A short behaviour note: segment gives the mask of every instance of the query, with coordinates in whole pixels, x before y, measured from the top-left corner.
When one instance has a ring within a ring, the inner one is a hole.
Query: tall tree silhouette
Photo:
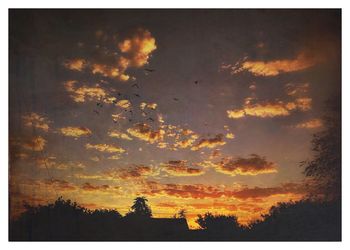
[[[332,200],[340,198],[341,190],[341,98],[338,96],[327,101],[326,106],[328,110],[322,119],[324,127],[322,131],[315,134],[312,141],[312,149],[314,153],[314,158],[310,161],[305,161],[301,163],[305,168],[304,173],[307,177],[311,177],[314,181],[315,189],[325,195],[327,199],[331,199]]]
[[[131,211],[126,215],[129,216],[131,215],[143,217],[148,217],[148,218],[152,217],[152,213],[151,209],[147,203],[148,201],[146,197],[137,197],[134,199],[134,203],[131,207]]]

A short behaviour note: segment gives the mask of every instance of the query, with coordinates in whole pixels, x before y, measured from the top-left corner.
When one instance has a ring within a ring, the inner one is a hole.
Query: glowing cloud
[[[85,85],[78,87],[76,86],[77,82],[78,81],[70,80],[64,83],[64,88],[65,86],[66,91],[70,93],[70,97],[76,102],[79,103],[83,103],[87,101],[94,101],[105,100],[109,102],[107,98],[109,97],[107,91],[101,87],[99,86],[101,85],[97,84],[93,87],[90,87]]]
[[[235,137],[233,133],[228,133],[224,136],[229,139],[234,139]]]
[[[21,143],[21,146],[26,149],[28,150],[37,151],[42,151],[44,148],[47,142],[43,137],[39,136],[35,137],[33,139],[27,140]]]
[[[149,125],[144,123],[138,123],[132,128],[127,129],[127,132],[131,135],[135,137],[148,142],[152,144],[156,142],[162,141],[164,137],[165,131],[162,129],[156,130],[158,131],[153,131]]]
[[[251,73],[256,76],[276,76],[280,74],[285,73],[299,71],[307,69],[313,66],[320,61],[314,57],[309,57],[304,53],[299,53],[295,59],[274,60],[270,61],[252,61],[246,60],[228,68],[232,69],[231,70],[231,74],[236,74],[243,71],[247,71]]]
[[[310,129],[319,128],[323,126],[323,124],[321,120],[319,119],[311,119],[311,120],[299,123],[294,126],[296,128],[303,128]]]
[[[301,185],[297,183],[286,183],[276,187],[262,187],[246,188],[233,192],[233,194],[236,198],[246,200],[244,199],[255,198],[265,198],[271,196],[277,195],[294,194],[305,194],[305,190],[302,185]]]
[[[246,158],[239,157],[234,159],[230,158],[226,158],[222,159],[219,163],[215,164],[216,171],[233,176],[238,175],[255,175],[273,173],[277,173],[277,167],[275,163],[266,161],[266,158],[255,154],[250,155],[250,157]]]
[[[130,108],[131,106],[131,102],[128,100],[121,100],[117,102],[116,105],[122,108]]]
[[[170,161],[161,165],[162,169],[163,169],[168,173],[175,176],[195,176],[204,174],[204,172],[202,169],[194,168],[187,166],[187,161],[179,160],[175,161]]]
[[[107,134],[111,137],[113,137],[126,140],[134,140],[130,137],[128,137],[130,136],[124,133],[122,133],[118,131],[111,131]]]
[[[181,198],[192,198],[196,199],[215,198],[233,198],[241,200],[263,198],[274,196],[282,195],[284,196],[288,194],[300,197],[305,194],[305,188],[301,184],[297,183],[288,183],[273,187],[256,187],[252,188],[246,187],[231,187],[223,185],[215,185],[193,184],[186,185],[182,184],[163,184],[158,182],[152,181],[148,181],[144,183],[144,190],[141,192],[150,196],[171,196]]]
[[[125,168],[112,169],[107,171],[102,174],[105,176],[107,176],[107,178],[120,179],[135,179],[151,175],[153,172],[151,167],[142,165],[132,165],[132,166]]]
[[[105,192],[112,191],[112,192],[117,190],[120,188],[117,186],[113,187],[109,185],[93,185],[88,182],[85,182],[81,187],[82,190],[85,191],[90,192],[94,192],[98,191]]]
[[[140,67],[148,63],[148,60],[152,52],[157,48],[156,45],[155,39],[148,30],[142,29],[137,29],[135,33],[132,34],[119,43],[118,46],[121,51],[124,55],[129,61],[131,66]]]
[[[77,71],[81,71],[86,67],[87,63],[86,60],[82,59],[71,59],[73,60],[68,60],[62,64],[68,69]]]
[[[93,145],[93,144],[88,143],[85,145],[86,149],[93,149],[97,150],[101,152],[114,153],[124,153],[125,151],[124,149],[113,145],[103,144],[97,144]]]
[[[287,83],[285,86],[285,91],[287,95],[292,96],[299,96],[307,93],[309,89],[309,83],[296,84],[292,83]]]
[[[290,115],[290,112],[295,110],[306,111],[311,109],[312,98],[297,98],[295,101],[287,102],[278,101],[274,102],[267,102],[251,104],[247,102],[241,109],[227,110],[227,114],[228,118],[235,119],[241,118],[247,116],[253,116],[263,118],[270,118],[280,116],[286,116]]]
[[[66,136],[73,137],[78,137],[91,135],[92,133],[90,129],[83,127],[65,127],[60,129],[61,134],[62,134]]]
[[[24,125],[28,127],[37,128],[42,130],[46,132],[48,132],[49,128],[49,123],[52,123],[48,119],[43,116],[33,112],[22,116],[23,122],[24,120]]]
[[[227,142],[223,141],[223,136],[222,134],[218,134],[213,138],[205,139],[201,139],[196,145],[191,148],[191,150],[195,151],[200,149],[203,148],[213,148],[227,144],[225,143]]]
[[[43,169],[56,169],[60,170],[75,169],[85,169],[86,167],[83,163],[79,162],[70,162],[72,161],[66,162],[61,162],[57,161],[56,157],[52,156],[48,156],[50,157],[41,157],[36,160],[37,167]]]
[[[81,71],[87,67],[93,75],[98,74],[107,77],[117,79],[121,81],[128,81],[131,77],[125,73],[127,69],[131,67],[138,68],[147,64],[152,53],[156,48],[156,43],[155,39],[148,30],[139,28],[120,41],[117,46],[120,51],[119,56],[113,53],[108,53],[104,56],[112,60],[96,61],[95,58],[91,59],[80,59],[66,60],[63,64],[68,70]],[[102,35],[96,36],[97,40],[101,40],[105,42],[109,35],[102,33]],[[101,34],[98,30],[96,34]]]
[[[143,110],[146,108],[154,110],[157,108],[157,104],[155,103],[150,103],[142,102],[140,105],[140,109]]]

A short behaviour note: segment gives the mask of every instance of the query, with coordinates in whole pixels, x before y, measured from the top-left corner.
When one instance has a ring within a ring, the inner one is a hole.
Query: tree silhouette
[[[308,177],[312,178],[315,187],[313,193],[321,193],[325,195],[327,199],[331,199],[335,200],[340,198],[341,190],[341,106],[340,97],[334,97],[327,102],[326,104],[328,110],[322,119],[324,127],[324,130],[315,134],[312,141],[312,149],[314,153],[314,158],[310,161],[305,161],[300,164],[305,167],[304,174]]]
[[[186,219],[186,215],[187,211],[185,209],[181,209],[175,214],[174,214],[173,218],[177,218]]]
[[[262,215],[262,219],[257,220],[251,223],[246,230],[246,240],[263,240],[267,241],[274,240],[323,240],[321,241],[330,240],[334,241],[341,239],[341,228],[340,207],[340,203],[336,202],[323,202],[308,200],[300,200],[302,201],[283,203],[279,203],[275,206],[271,207],[268,213]]]
[[[213,213],[208,212],[203,215],[205,216],[199,215],[198,214],[198,218],[196,220],[196,221],[201,228],[206,230],[219,232],[226,231],[231,231],[235,230],[240,229],[240,227],[236,216],[216,215],[211,214]]]
[[[152,217],[152,213],[151,209],[147,203],[148,201],[146,197],[137,197],[134,199],[134,203],[131,207],[131,211],[127,214],[127,216],[131,216],[144,217],[148,218]]]

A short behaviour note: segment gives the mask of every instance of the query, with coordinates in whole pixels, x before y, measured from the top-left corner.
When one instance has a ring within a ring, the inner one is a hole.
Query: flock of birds
[[[128,94],[123,94],[119,92],[117,92],[118,97],[121,97],[130,102],[131,102],[131,96],[126,95]],[[146,120],[153,122],[156,120],[150,116],[147,116],[150,114],[143,110],[142,112],[142,116],[147,117]],[[124,112],[128,112],[130,115],[128,119],[129,122],[131,122],[134,120],[130,117],[132,117],[134,113],[133,112],[131,109],[126,108],[125,110],[124,108]],[[147,69],[144,69],[146,75],[148,75],[150,73],[155,72],[155,69],[151,69],[145,68]],[[104,104],[103,105],[103,100],[101,100],[95,104],[99,108],[103,108]],[[130,87],[140,89],[140,86],[136,83],[135,83]],[[94,109],[93,111],[96,115],[100,115],[100,111],[98,109]],[[141,98],[140,94],[136,93],[133,93],[133,96],[138,97],[136,98]],[[118,123],[118,119],[112,118],[114,119],[112,119],[114,123]],[[196,86],[199,82],[200,81],[196,80],[195,79],[194,83]],[[172,99],[177,102],[179,99],[175,97]],[[115,104],[118,102],[115,100],[111,101]]]

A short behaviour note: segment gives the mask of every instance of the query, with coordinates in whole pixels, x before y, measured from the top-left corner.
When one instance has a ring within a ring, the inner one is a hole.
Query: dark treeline
[[[264,215],[262,219],[253,222],[249,225],[244,227],[239,225],[235,216],[219,215],[214,215],[209,212],[203,215],[198,215],[197,222],[201,228],[197,230],[189,230],[187,224],[184,213],[180,216],[174,216],[174,218],[152,218],[152,213],[144,197],[137,197],[131,211],[124,216],[115,210],[96,210],[92,211],[82,207],[72,201],[59,198],[54,203],[38,207],[27,206],[27,210],[17,219],[10,222],[10,240],[31,241],[57,241],[62,240],[66,241],[95,240],[118,241],[138,240],[143,241],[151,240],[156,241],[178,240],[187,241],[201,241],[220,240],[241,241],[256,240],[261,241],[302,240],[330,240],[335,241],[340,240],[341,230],[340,210],[340,202],[322,202],[306,200],[297,202],[283,203],[271,208],[269,213]]]

